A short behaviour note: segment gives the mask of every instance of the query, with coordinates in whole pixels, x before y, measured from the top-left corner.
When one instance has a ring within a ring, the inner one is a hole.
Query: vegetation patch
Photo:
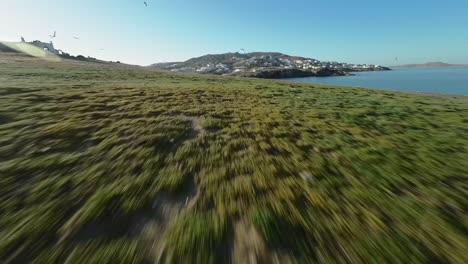
[[[206,214],[199,214],[185,215],[177,220],[166,232],[167,237],[166,239],[167,247],[164,253],[163,258],[164,263],[218,263],[218,261],[222,261],[225,256],[216,255],[219,250],[226,235],[226,221],[222,218],[214,213],[208,213]]]
[[[58,63],[48,62],[14,53],[0,52],[0,222],[0,263],[153,263],[157,261],[169,263],[227,263],[247,260],[229,251],[247,252],[259,260],[299,263],[468,263],[466,246],[468,242],[466,208],[468,173],[468,98],[461,96],[441,96],[219,76],[172,74],[145,68],[114,64],[101,64],[65,59]],[[257,243],[241,243],[252,235]],[[262,250],[250,249],[258,244]]]
[[[225,124],[224,123],[222,119],[211,117],[206,117],[201,121],[201,125],[203,129],[214,131],[218,130],[223,128]]]

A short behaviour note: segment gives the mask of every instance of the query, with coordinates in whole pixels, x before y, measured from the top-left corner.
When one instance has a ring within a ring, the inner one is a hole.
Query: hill
[[[147,68],[71,60],[52,62],[13,53],[0,53],[0,263],[407,263],[467,263],[466,193],[468,178],[467,97],[422,95],[379,90],[328,86],[268,80],[195,74],[175,74]]]
[[[298,77],[315,76],[332,76],[349,75],[353,72],[358,71],[370,71],[391,70],[388,68],[377,65],[339,63],[337,62],[324,62],[309,58],[285,55],[285,54],[274,52],[254,52],[252,53],[231,53],[208,55],[190,59],[184,62],[160,63],[154,64],[149,67],[176,72],[182,72],[203,73],[221,75],[229,75],[272,79]]]
[[[88,62],[108,64],[120,64],[120,62],[106,61],[98,59],[88,56],[78,55],[74,56],[61,50],[55,49],[53,42],[47,43],[37,40],[30,42],[0,42],[0,52],[27,53],[32,56],[37,57],[47,57],[49,56],[58,60],[63,59],[74,60]],[[42,47],[47,47],[47,52],[46,50]],[[52,50],[50,52],[49,48]]]
[[[0,42],[0,52],[14,52],[16,53],[17,51],[7,46]]]
[[[453,67],[468,67],[468,64],[451,64],[440,62],[427,62],[429,63],[417,64],[410,64],[393,66],[390,68],[434,68]]]

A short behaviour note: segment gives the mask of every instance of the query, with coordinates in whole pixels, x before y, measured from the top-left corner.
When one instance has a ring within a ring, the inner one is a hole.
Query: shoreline
[[[468,99],[468,94],[463,94],[441,93],[429,92],[421,91],[417,91],[399,90],[388,88],[369,87],[359,86],[346,85],[330,84],[303,82],[297,81],[291,79],[298,79],[296,78],[285,78],[283,79],[277,79],[275,80],[283,81],[291,83],[303,84],[312,85],[317,85],[331,87],[337,87],[357,89],[363,89],[379,91],[384,91],[401,93],[419,95],[425,95],[439,97],[440,97],[463,98]],[[298,77],[301,78],[308,78],[306,77]],[[332,76],[327,76],[330,77],[334,77]]]

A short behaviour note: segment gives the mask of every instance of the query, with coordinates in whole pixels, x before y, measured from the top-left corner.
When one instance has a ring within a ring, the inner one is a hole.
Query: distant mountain
[[[285,54],[274,52],[263,52],[241,53],[237,53],[212,54],[190,59],[183,62],[157,63],[148,67],[175,72],[190,72],[207,74],[226,75],[231,75],[273,79],[282,78],[316,76],[329,76],[352,75],[352,72],[361,71],[374,71],[389,70],[391,69],[378,65],[358,64],[354,64],[334,62],[325,62],[310,58],[295,56],[290,56]]]
[[[418,64],[410,64],[393,66],[390,68],[433,68],[452,67],[468,67],[468,64],[450,64],[442,62],[426,62],[428,63]]]

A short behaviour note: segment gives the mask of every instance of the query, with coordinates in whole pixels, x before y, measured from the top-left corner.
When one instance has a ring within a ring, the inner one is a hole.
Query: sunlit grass
[[[235,222],[248,222],[256,228],[267,246],[263,254],[301,263],[366,263],[467,263],[467,233],[468,103],[465,97],[437,96],[248,79],[192,75],[174,75],[137,67],[65,61],[56,63],[9,53],[0,54],[0,262],[20,263],[34,261],[45,263],[149,263],[159,259],[168,263],[217,263],[230,261]]]
[[[51,53],[45,51],[35,46],[25,42],[10,42],[0,41],[0,45],[2,44],[9,48],[18,52],[22,53],[38,58],[48,61],[54,62],[58,62],[62,60],[57,56]]]

